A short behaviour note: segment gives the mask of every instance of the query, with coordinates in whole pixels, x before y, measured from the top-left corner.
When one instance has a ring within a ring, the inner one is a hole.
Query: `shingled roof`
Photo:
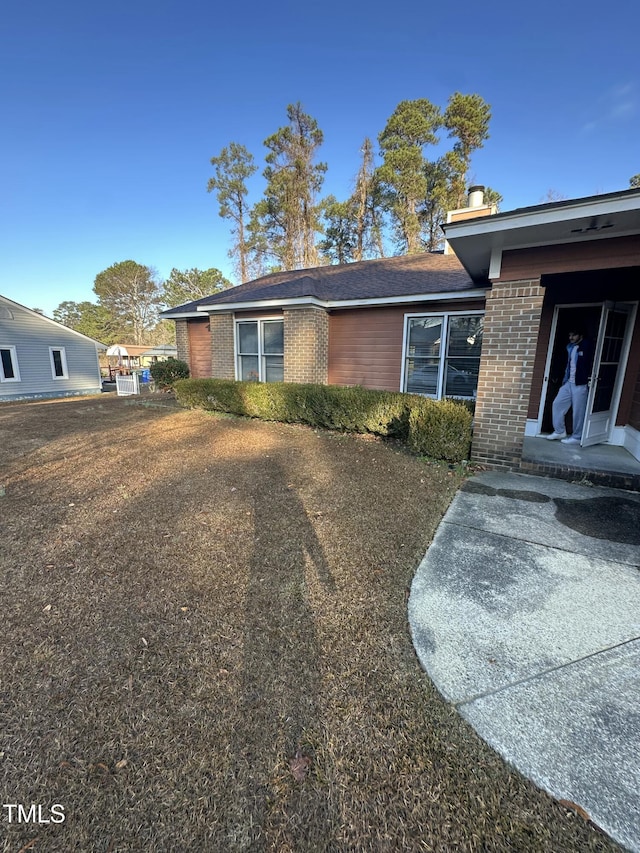
[[[331,304],[355,300],[381,300],[407,296],[455,293],[473,289],[477,287],[456,257],[437,253],[424,253],[337,265],[330,265],[309,269],[274,273],[212,295],[165,311],[162,316],[168,317],[223,307],[239,306],[248,303],[298,300],[305,297]]]

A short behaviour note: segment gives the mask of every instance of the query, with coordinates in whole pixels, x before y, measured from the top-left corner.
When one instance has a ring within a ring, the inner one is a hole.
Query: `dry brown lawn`
[[[578,851],[618,849],[579,816],[558,805],[502,762],[438,695],[414,656],[406,616],[407,592],[413,573],[460,481],[459,472],[417,459],[382,441],[217,416],[104,395],[96,398],[0,405],[0,573],[2,594],[0,792],[3,804],[39,804],[46,820],[54,803],[64,807],[64,823],[9,823],[6,807],[0,817],[0,851],[214,851]]]

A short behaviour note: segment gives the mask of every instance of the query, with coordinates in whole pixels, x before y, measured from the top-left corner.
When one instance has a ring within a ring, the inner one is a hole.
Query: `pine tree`
[[[253,209],[250,225],[253,252],[260,257],[272,258],[280,269],[308,268],[318,264],[317,236],[321,232],[320,219],[320,208],[317,197],[323,183],[326,164],[315,162],[317,152],[323,141],[323,134],[315,119],[304,112],[301,103],[287,106],[288,124],[264,141],[268,151],[266,158],[267,166],[263,173],[267,182],[264,197]]]
[[[246,236],[248,213],[246,198],[248,192],[246,182],[257,170],[251,153],[242,145],[232,142],[216,157],[211,158],[211,163],[214,167],[215,175],[208,180],[208,192],[216,191],[219,205],[219,215],[232,221],[233,244],[228,255],[235,260],[238,277],[243,284],[250,276],[247,240]]]

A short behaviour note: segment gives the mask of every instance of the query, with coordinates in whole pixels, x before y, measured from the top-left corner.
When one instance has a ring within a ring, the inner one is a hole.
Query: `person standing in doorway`
[[[589,383],[593,360],[593,347],[590,341],[584,337],[582,330],[569,331],[569,342],[567,346],[568,356],[567,364],[562,384],[552,405],[553,432],[547,436],[548,440],[560,440],[565,444],[580,444],[581,440],[589,387]],[[566,432],[565,417],[571,407],[572,411],[573,431],[569,437]]]

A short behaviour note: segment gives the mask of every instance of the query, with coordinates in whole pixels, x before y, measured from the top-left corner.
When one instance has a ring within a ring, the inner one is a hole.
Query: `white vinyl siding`
[[[12,345],[6,345],[0,344],[0,382],[20,382],[20,376],[17,357],[16,347]]]
[[[0,402],[21,399],[57,397],[101,392],[101,383],[96,342],[0,295],[0,349],[4,353],[0,358]],[[8,379],[4,375],[8,372],[13,372],[14,376]]]

